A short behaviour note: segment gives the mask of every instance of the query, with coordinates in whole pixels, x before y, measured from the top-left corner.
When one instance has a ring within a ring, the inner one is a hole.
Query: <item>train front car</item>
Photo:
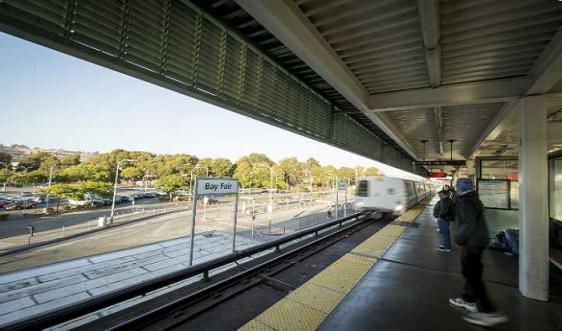
[[[392,177],[372,176],[366,176],[364,177],[359,177],[358,181],[354,206],[355,210],[373,210],[386,213],[391,213],[400,215],[417,202],[417,197],[414,182]]]

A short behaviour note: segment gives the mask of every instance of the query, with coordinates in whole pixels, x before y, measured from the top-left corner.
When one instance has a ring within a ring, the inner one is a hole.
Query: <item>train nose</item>
[[[354,201],[352,205],[352,209],[355,210],[361,210],[364,206],[364,202],[360,201]]]

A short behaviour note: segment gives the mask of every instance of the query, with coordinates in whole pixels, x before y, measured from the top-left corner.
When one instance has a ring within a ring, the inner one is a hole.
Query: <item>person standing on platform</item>
[[[450,235],[450,222],[453,221],[453,204],[451,199],[447,191],[443,190],[438,192],[439,200],[435,205],[433,211],[433,216],[437,219],[438,227],[441,239],[440,245],[436,250],[446,252],[451,252],[452,250]]]
[[[462,273],[465,281],[463,297],[449,299],[449,303],[453,306],[466,309],[471,313],[463,317],[467,322],[483,326],[491,326],[508,321],[507,317],[495,309],[488,298],[482,276],[483,271],[482,254],[489,242],[489,232],[484,214],[484,208],[470,179],[466,178],[459,178],[456,184],[457,199],[455,203],[455,217],[457,228],[455,240],[461,249],[461,261]]]

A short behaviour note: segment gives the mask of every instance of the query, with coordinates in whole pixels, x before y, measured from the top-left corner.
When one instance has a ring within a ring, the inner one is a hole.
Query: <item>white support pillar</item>
[[[519,108],[519,133],[520,137],[519,166],[520,197],[519,206],[520,249],[519,264],[519,288],[522,295],[530,298],[544,301],[548,301],[549,264],[548,231],[548,197],[546,121],[546,110],[543,96],[531,96],[520,99]]]

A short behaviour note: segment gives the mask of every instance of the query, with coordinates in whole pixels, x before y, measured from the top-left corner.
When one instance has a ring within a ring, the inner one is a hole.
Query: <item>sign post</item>
[[[193,260],[194,243],[197,202],[198,198],[202,196],[204,197],[204,212],[206,215],[206,206],[209,201],[209,196],[220,196],[230,194],[235,194],[235,198],[233,212],[233,238],[232,243],[233,251],[235,250],[236,242],[237,213],[238,203],[238,195],[239,183],[237,179],[227,178],[216,178],[196,178],[194,188],[192,194],[193,200],[192,221],[191,228],[190,249],[189,266],[192,266]]]
[[[335,214],[335,219],[338,219],[338,214],[339,210],[338,212],[339,202],[339,189],[336,188],[336,197]]]
[[[237,218],[238,198],[238,192],[236,191],[234,204],[233,217],[233,235],[232,248],[232,252],[235,252],[236,242],[236,234],[237,222]],[[238,184],[238,182],[235,183]]]
[[[196,191],[197,193],[197,188],[198,182],[196,177],[194,189],[192,193],[192,219],[191,226],[190,247],[189,266],[192,266],[193,258],[194,245],[195,227],[196,215],[197,197],[195,193]]]

